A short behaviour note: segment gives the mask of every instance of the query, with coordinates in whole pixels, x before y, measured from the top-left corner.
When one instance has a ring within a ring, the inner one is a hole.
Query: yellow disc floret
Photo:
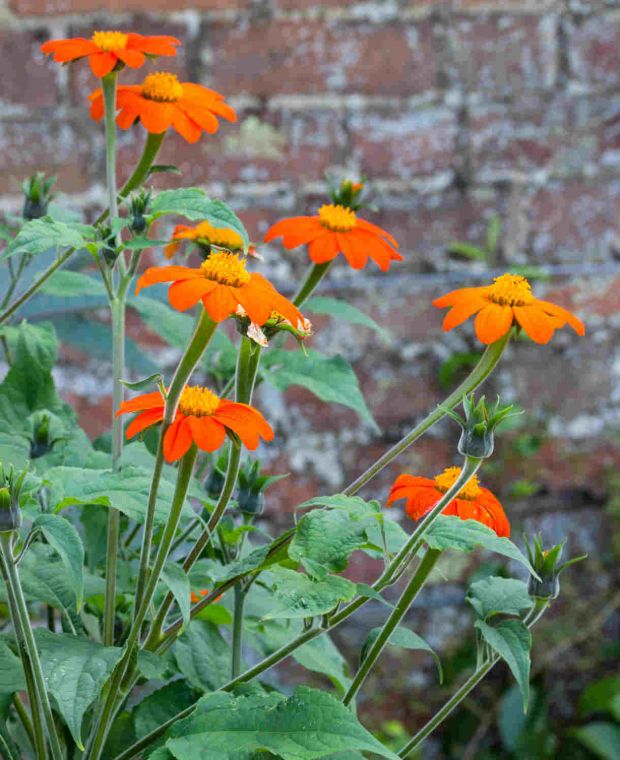
[[[249,283],[251,279],[250,275],[246,269],[246,264],[244,260],[235,254],[224,251],[217,251],[211,253],[207,259],[200,265],[204,276],[208,279],[213,280],[221,284],[236,287],[240,287]]]
[[[194,416],[199,417],[212,415],[220,405],[220,398],[207,388],[196,386],[186,386],[182,392],[178,407],[180,412],[186,416]]]
[[[491,301],[500,305],[515,306],[523,306],[531,303],[534,299],[531,290],[531,286],[525,277],[519,275],[509,274],[505,274],[498,277],[494,278],[494,284],[489,287],[487,292]]]
[[[142,96],[150,100],[161,102],[174,102],[179,100],[183,94],[183,87],[175,75],[167,72],[157,72],[148,75],[144,80],[142,86]]]
[[[192,230],[191,237],[198,242],[213,245],[231,250],[240,250],[243,246],[243,241],[240,235],[230,228],[217,228],[212,226],[207,220],[199,224]]]
[[[91,41],[101,50],[107,52],[111,52],[125,49],[127,45],[128,35],[122,32],[116,31],[96,31],[92,34]]]
[[[434,478],[436,488],[444,494],[452,487],[459,477],[461,473],[461,467],[449,467]],[[473,475],[466,485],[459,493],[457,498],[468,500],[474,500],[480,495],[481,490],[477,476]]]
[[[326,204],[320,207],[318,213],[320,224],[325,228],[335,232],[350,232],[356,225],[356,215],[354,211],[341,205],[331,204]]]

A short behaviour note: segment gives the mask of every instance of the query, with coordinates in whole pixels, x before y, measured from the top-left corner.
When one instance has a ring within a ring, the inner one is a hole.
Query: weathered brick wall
[[[568,531],[573,543],[597,554],[616,524],[604,511],[611,476],[620,464],[619,240],[620,228],[620,0],[151,0],[0,0],[0,152],[4,169],[0,181],[3,208],[19,207],[19,180],[37,168],[54,172],[72,204],[90,209],[103,200],[103,132],[88,121],[85,98],[94,83],[86,64],[62,69],[43,59],[37,48],[46,38],[89,34],[95,28],[123,28],[176,34],[185,43],[177,60],[157,64],[224,92],[240,113],[240,124],[191,146],[170,134],[162,157],[183,169],[184,182],[197,184],[233,203],[257,240],[277,217],[315,210],[326,169],[369,175],[379,211],[371,217],[398,237],[407,260],[386,276],[369,269],[355,276],[342,265],[332,270],[330,283],[391,328],[391,343],[362,328],[327,327],[314,338],[317,348],[345,353],[354,363],[383,435],[379,439],[344,409],[330,410],[301,391],[289,394],[286,405],[274,391],[260,390],[286,443],[271,460],[275,471],[293,469],[295,475],[278,486],[272,518],[314,492],[334,492],[441,398],[436,371],[452,352],[476,349],[470,325],[444,337],[431,298],[456,284],[488,279],[484,266],[449,258],[445,245],[456,238],[481,243],[488,218],[499,212],[505,232],[495,266],[500,270],[527,263],[548,267],[551,275],[538,291],[576,310],[588,324],[585,340],[563,331],[544,349],[522,341],[511,349],[493,387],[521,403],[542,445],[526,458],[516,436],[500,445],[498,464],[488,468],[486,481],[498,487],[517,526],[544,526],[552,539]],[[454,431],[444,425],[373,484],[367,494],[383,498],[390,479],[404,467],[429,475],[452,462]],[[305,253],[266,250],[275,277],[286,289],[293,273],[302,272]],[[110,404],[106,393],[76,399],[93,434],[100,432]],[[509,499],[514,483],[524,478],[538,486],[538,496],[527,500]],[[122,156],[130,167],[138,151],[135,137],[121,136]],[[78,377],[84,388],[105,387],[82,370]],[[75,373],[68,365],[60,379],[74,393]],[[613,582],[598,580],[601,593]]]

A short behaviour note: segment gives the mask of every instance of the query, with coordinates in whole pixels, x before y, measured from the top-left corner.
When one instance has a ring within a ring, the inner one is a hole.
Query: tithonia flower
[[[206,387],[186,386],[182,392],[175,417],[164,435],[164,457],[168,463],[176,461],[185,455],[193,443],[201,450],[213,452],[223,444],[228,430],[236,434],[247,448],[253,450],[257,448],[260,438],[266,441],[273,440],[274,432],[259,411],[248,405],[221,399]],[[163,421],[165,400],[158,390],[134,398],[121,404],[117,412],[117,416],[127,413],[139,412],[127,428],[126,437],[130,438],[149,427]]]
[[[433,301],[433,305],[440,308],[451,307],[444,319],[443,326],[444,331],[449,331],[476,313],[475,332],[483,344],[490,344],[498,340],[510,330],[513,325],[519,325],[534,342],[541,344],[547,344],[556,330],[568,324],[580,337],[586,333],[583,322],[566,309],[551,303],[537,299],[533,296],[529,282],[522,275],[504,274],[494,279],[494,284],[487,286],[461,289],[453,291]]]
[[[203,131],[211,134],[217,132],[219,126],[218,117],[234,122],[238,119],[233,108],[225,103],[222,95],[201,85],[190,83],[180,83],[175,75],[163,72],[157,72],[148,75],[141,85],[119,85],[117,92],[118,126],[122,129],[128,129],[139,119],[146,130],[154,134],[161,134],[171,126],[189,142],[194,143],[199,139]],[[103,91],[99,88],[89,96],[91,103],[90,116],[96,120],[102,119],[104,112]]]
[[[404,258],[395,250],[398,246],[397,242],[389,233],[377,226],[358,217],[353,210],[342,205],[328,204],[321,207],[316,216],[305,216],[286,219],[279,221],[270,228],[265,236],[265,242],[269,242],[278,237],[282,237],[284,247],[289,250],[304,244],[309,244],[309,255],[312,261],[319,264],[333,260],[339,253],[343,253],[352,269],[363,269],[370,256],[383,271],[387,271],[392,261],[399,261]]]
[[[41,45],[41,51],[45,54],[52,54],[55,62],[64,63],[88,57],[92,71],[98,77],[103,77],[110,73],[119,62],[133,68],[139,68],[145,63],[146,57],[176,55],[176,46],[180,44],[179,40],[171,36],[145,36],[140,34],[115,31],[95,31],[90,39],[82,38],[51,40]]]
[[[165,254],[167,258],[171,258],[180,246],[183,240],[189,240],[206,248],[213,246],[227,249],[231,251],[239,251],[243,249],[243,240],[237,232],[229,228],[218,228],[213,226],[207,221],[203,221],[194,226],[182,225],[176,225],[172,236],[173,240],[165,247]]]
[[[419,520],[430,510],[454,484],[462,472],[460,467],[449,467],[433,479],[403,474],[397,477],[391,489],[387,502],[388,506],[400,499],[406,499],[406,512],[413,520]],[[477,476],[474,475],[460,492],[457,497],[442,510],[442,514],[459,516],[462,520],[473,519],[492,529],[499,537],[508,537],[510,533],[510,525],[501,505],[495,496],[487,489],[480,486]]]
[[[197,603],[211,592],[207,589],[202,589],[196,592],[190,592],[190,599],[193,604]],[[215,602],[221,601],[222,595],[216,596]]]
[[[155,267],[147,269],[138,280],[136,294],[145,287],[164,282],[172,282],[168,294],[170,304],[179,311],[184,311],[201,301],[212,320],[219,322],[234,314],[245,314],[251,321],[263,326],[274,311],[281,315],[295,327],[303,330],[305,321],[300,311],[287,299],[276,291],[269,281],[259,273],[249,273],[246,269],[246,261],[238,255],[225,251],[215,251],[197,268],[178,266]]]

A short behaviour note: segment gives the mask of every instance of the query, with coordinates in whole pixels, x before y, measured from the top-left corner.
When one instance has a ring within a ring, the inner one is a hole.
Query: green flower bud
[[[239,510],[244,514],[253,516],[257,516],[263,513],[265,505],[264,491],[277,481],[286,476],[270,476],[261,474],[260,462],[256,460],[247,462],[240,470],[238,478],[238,483],[237,502]]]
[[[7,475],[3,466],[0,462],[0,532],[12,532],[18,530],[21,525],[22,519],[20,507],[20,497],[22,488],[27,472],[26,470],[17,475],[11,466]]]
[[[343,179],[337,188],[331,186],[330,191],[331,199],[333,203],[355,211],[363,205],[359,199],[364,190],[365,185],[364,181],[354,181],[347,179]]]
[[[462,431],[458,446],[458,450],[462,455],[480,459],[487,458],[492,455],[494,448],[494,430],[500,423],[509,417],[519,415],[521,411],[513,411],[513,405],[507,406],[501,406],[499,396],[493,408],[488,408],[483,395],[476,404],[474,393],[464,397],[462,402],[465,416],[464,420],[458,413],[448,409],[443,410],[462,427]]]
[[[542,537],[538,535],[533,537],[532,543],[525,536],[525,542],[528,556],[530,563],[541,580],[531,575],[529,582],[528,591],[533,598],[544,600],[551,600],[557,598],[560,592],[559,576],[567,567],[575,563],[586,559],[587,555],[583,555],[561,563],[565,540],[547,550],[543,547]]]
[[[134,234],[141,234],[145,232],[148,226],[148,221],[146,217],[148,213],[151,197],[151,192],[143,190],[132,196],[130,200],[130,215],[131,219],[129,227]]]
[[[22,214],[23,219],[27,221],[36,219],[47,215],[48,206],[54,195],[52,188],[56,181],[56,177],[52,177],[46,178],[45,173],[39,172],[25,180],[22,186],[24,197],[24,204]]]
[[[30,459],[36,459],[50,452],[57,440],[52,437],[50,429],[50,416],[45,412],[34,418],[33,425],[33,436],[30,440]]]

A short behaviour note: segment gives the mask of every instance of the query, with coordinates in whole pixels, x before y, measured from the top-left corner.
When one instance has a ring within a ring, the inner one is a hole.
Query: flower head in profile
[[[237,118],[234,109],[225,102],[223,96],[213,90],[197,84],[180,82],[173,73],[157,72],[148,75],[141,85],[120,85],[117,90],[117,124],[122,129],[128,129],[138,120],[149,133],[162,134],[171,126],[190,143],[197,142],[203,131],[210,134],[216,133],[219,127],[218,117],[234,123]],[[104,115],[104,105],[102,89],[98,89],[89,96],[91,103],[90,116],[99,121]]]
[[[388,270],[392,261],[400,261],[404,259],[397,251],[398,243],[389,233],[377,226],[363,219],[359,218],[354,210],[345,206],[332,203],[321,206],[316,216],[302,216],[282,220],[273,225],[264,236],[265,243],[282,236],[284,247],[289,250],[308,243],[309,258],[316,264],[326,263],[333,260],[339,253],[343,254],[351,267],[358,270],[364,269],[370,257],[384,271]]]
[[[233,252],[243,250],[244,242],[240,234],[230,228],[215,227],[208,221],[203,221],[193,226],[183,225],[177,225],[173,231],[172,240],[165,248],[165,256],[170,259],[185,240],[191,241],[207,253],[211,253],[211,247],[223,248]]]
[[[248,449],[255,450],[261,438],[266,441],[273,440],[274,432],[260,412],[250,406],[220,398],[207,388],[196,386],[186,386],[182,392],[174,419],[165,432],[163,445],[164,457],[168,463],[183,458],[194,442],[199,449],[210,452],[217,450],[224,442],[227,432],[235,434]],[[121,404],[116,414],[138,413],[127,428],[126,437],[130,438],[151,426],[160,423],[164,418],[165,398],[159,390],[133,398]]]
[[[455,290],[433,301],[433,305],[439,308],[450,308],[444,319],[443,330],[448,332],[475,314],[477,314],[474,325],[477,336],[484,345],[494,343],[502,337],[515,325],[519,326],[535,343],[547,344],[556,330],[568,324],[578,335],[583,336],[586,330],[583,322],[566,309],[534,297],[530,284],[524,276],[512,274],[505,274],[495,278],[492,285]]]
[[[41,45],[41,51],[45,54],[53,55],[54,62],[65,63],[88,58],[93,74],[101,78],[113,71],[119,65],[125,65],[135,69],[140,68],[145,62],[147,57],[176,55],[176,46],[180,44],[179,40],[171,36],[149,36],[133,33],[126,33],[119,31],[95,31],[90,38],[78,38],[51,40]]]
[[[429,511],[456,482],[461,473],[461,467],[449,467],[433,479],[403,474],[397,477],[391,489],[387,502],[388,506],[399,499],[406,499],[406,512],[413,520],[419,520]],[[508,537],[510,533],[510,526],[501,504],[489,490],[480,486],[477,476],[474,475],[460,492],[457,497],[442,510],[442,514],[457,516],[464,520],[473,519],[492,529],[499,537]]]
[[[142,288],[165,282],[172,282],[168,294],[170,304],[179,311],[185,311],[200,301],[212,319],[218,323],[233,315],[247,315],[250,321],[262,326],[268,321],[274,310],[298,329],[303,329],[306,323],[301,313],[290,301],[280,294],[264,276],[255,272],[251,273],[246,270],[246,260],[239,255],[226,251],[215,251],[197,268],[178,266],[156,267],[147,269],[137,281],[137,295]]]

